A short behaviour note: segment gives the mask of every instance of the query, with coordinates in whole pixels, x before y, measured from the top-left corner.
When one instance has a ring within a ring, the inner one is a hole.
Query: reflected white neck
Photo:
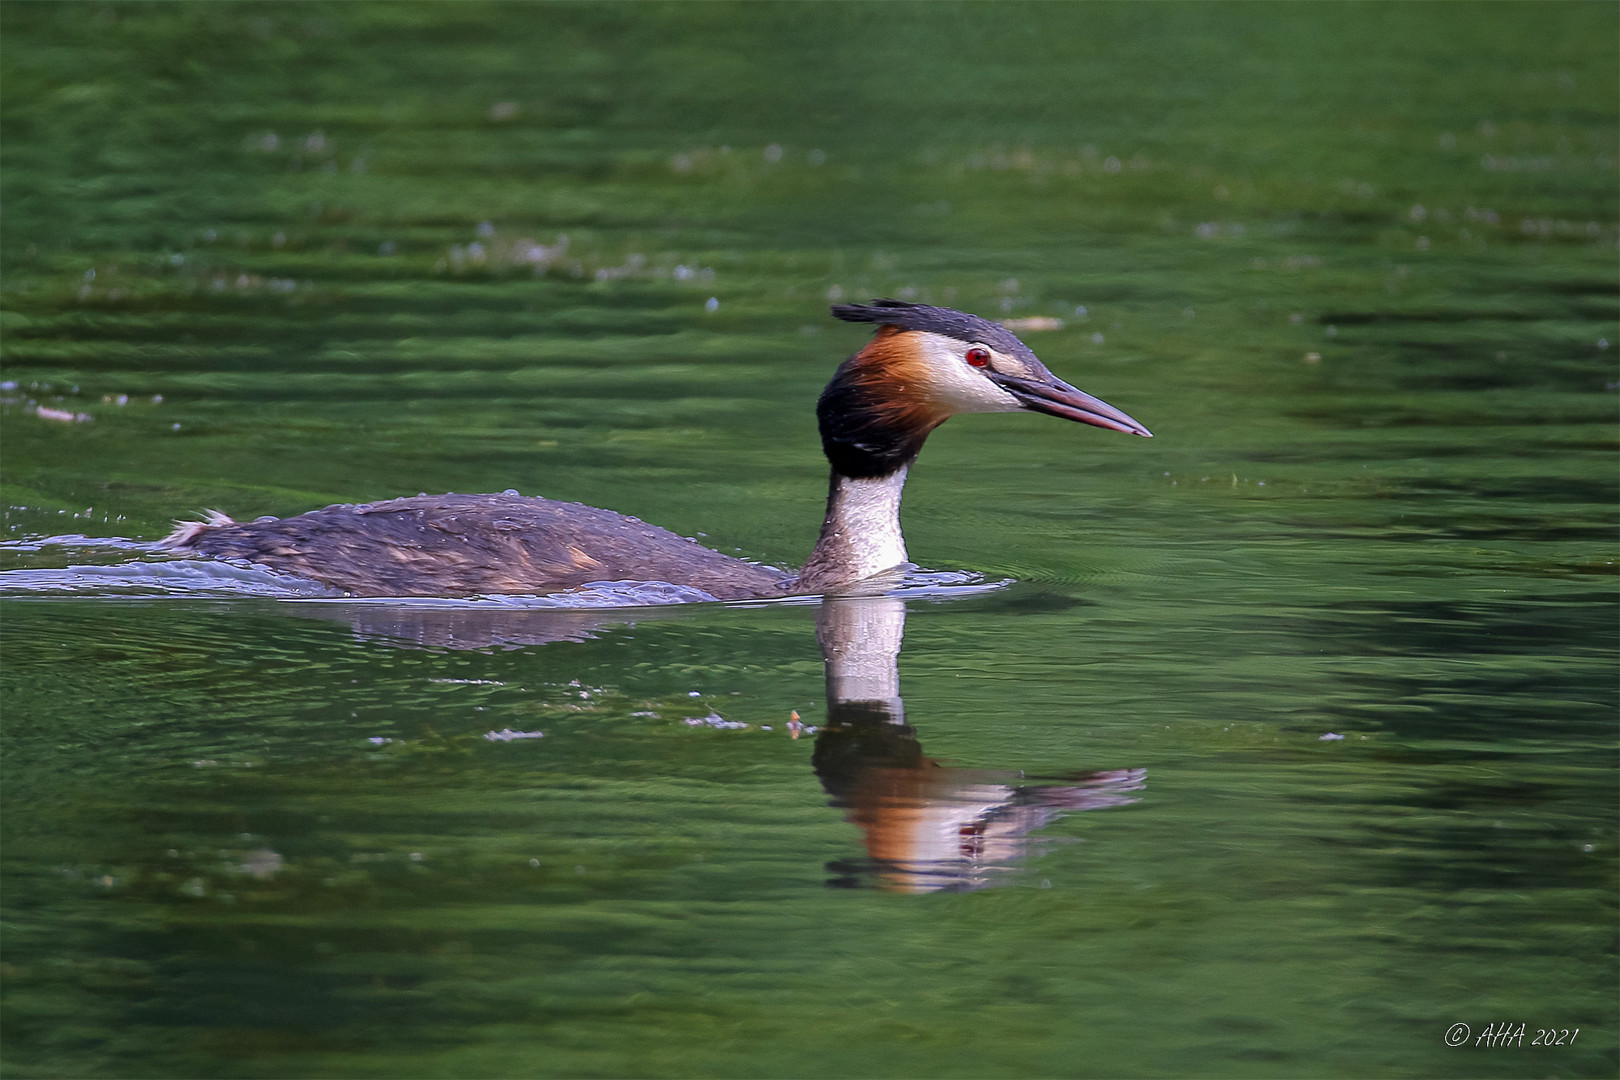
[[[833,473],[826,514],[818,541],[798,580],[799,587],[809,590],[821,590],[849,584],[909,562],[900,528],[899,507],[908,469],[903,467],[888,476],[870,479],[857,479]]]
[[[895,596],[845,596],[826,598],[817,611],[816,629],[825,664],[826,690],[829,706],[854,701],[882,704],[893,723],[903,722],[904,714],[899,689],[897,662],[904,634],[905,603]]]

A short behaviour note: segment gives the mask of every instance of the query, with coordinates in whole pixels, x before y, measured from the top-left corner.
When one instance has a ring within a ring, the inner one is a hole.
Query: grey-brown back
[[[397,499],[367,504],[340,504],[288,518],[188,527],[173,549],[243,560],[315,580],[357,596],[442,596],[556,592],[599,581],[660,581],[699,589],[721,600],[785,596],[793,582],[793,574],[727,556],[663,529],[611,511],[538,497],[446,494]]]

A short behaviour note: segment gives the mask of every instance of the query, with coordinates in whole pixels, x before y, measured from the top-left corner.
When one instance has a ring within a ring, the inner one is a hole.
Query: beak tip
[[[1124,433],[1153,438],[1152,432],[1133,418],[1110,405],[1054,377],[1049,383],[1001,375],[991,375],[992,381],[1012,395],[1023,408]]]

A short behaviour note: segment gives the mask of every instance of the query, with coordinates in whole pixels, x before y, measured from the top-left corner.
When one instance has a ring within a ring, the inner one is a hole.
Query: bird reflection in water
[[[826,596],[817,609],[816,631],[825,666],[827,719],[817,734],[811,763],[830,800],[862,831],[868,858],[830,863],[835,887],[876,887],[911,892],[976,889],[1014,880],[1010,872],[1039,849],[1038,831],[1067,813],[1129,805],[1144,786],[1144,769],[1104,770],[1036,780],[1018,772],[950,766],[924,755],[915,727],[907,723],[899,690],[898,660],[905,628],[905,601],[896,595]],[[299,605],[299,614],[348,621],[359,638],[434,649],[514,648],[592,639],[612,627],[681,615],[680,608],[532,610],[455,606],[349,603]]]
[[[827,720],[817,737],[812,766],[832,801],[863,831],[868,859],[830,863],[833,885],[849,887],[868,885],[909,892],[977,889],[996,884],[1034,851],[1034,834],[1065,813],[1127,805],[1144,786],[1145,769],[1125,769],[1083,773],[1040,784],[1019,773],[947,766],[924,755],[914,727],[906,723],[898,681],[898,657],[904,630],[905,602],[893,596],[827,598],[818,610],[817,633],[826,669]]]

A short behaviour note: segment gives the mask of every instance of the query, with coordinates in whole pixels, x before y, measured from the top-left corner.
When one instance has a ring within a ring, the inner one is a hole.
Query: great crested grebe
[[[182,522],[161,544],[170,550],[244,561],[307,578],[355,596],[454,596],[555,593],[598,582],[659,582],[695,589],[717,599],[749,599],[834,591],[909,563],[897,515],[906,474],[930,431],[954,414],[1030,410],[1149,438],[1151,433],[1132,417],[1056,378],[1021,340],[997,323],[952,309],[882,299],[831,308],[839,320],[878,324],[872,341],[840,365],[816,404],[824,452],[832,465],[830,492],[820,536],[803,570],[796,575],[728,556],[638,519],[580,504],[509,494],[418,496],[357,505],[334,505],[293,517],[238,523],[212,510],[202,522]]]

